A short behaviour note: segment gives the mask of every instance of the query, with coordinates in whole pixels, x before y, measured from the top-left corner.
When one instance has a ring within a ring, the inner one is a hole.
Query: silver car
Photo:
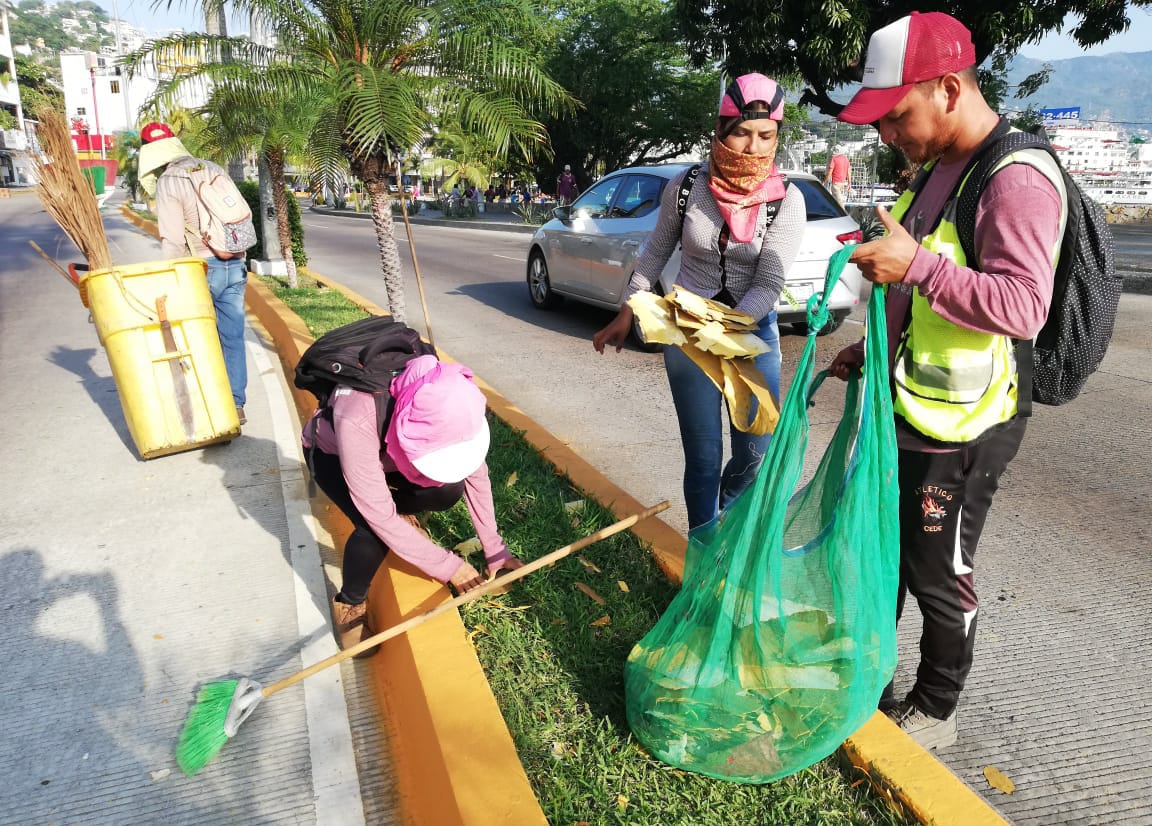
[[[538,309],[554,309],[567,298],[607,309],[619,309],[641,248],[655,227],[662,193],[669,180],[692,164],[681,163],[621,169],[599,180],[569,206],[557,208],[553,218],[533,235],[528,252],[527,281],[531,301]],[[807,209],[807,225],[795,263],[787,275],[786,288],[777,307],[779,323],[792,324],[798,332],[807,332],[805,307],[808,297],[822,288],[830,256],[844,245],[862,240],[861,229],[814,175],[788,170],[785,176],[803,192]],[[833,317],[819,334],[833,332],[859,303],[863,279],[855,265],[848,265],[836,287],[829,305]],[[679,248],[671,257],[654,289],[662,294],[670,293],[680,267]]]

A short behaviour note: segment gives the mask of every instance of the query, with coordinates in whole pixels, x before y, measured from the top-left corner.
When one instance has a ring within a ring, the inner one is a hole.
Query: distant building
[[[116,63],[116,54],[98,54],[91,52],[72,51],[60,53],[60,66],[66,113],[68,121],[84,120],[94,149],[98,151],[100,142],[96,135],[113,136],[120,131],[137,130],[144,124],[140,114],[140,106],[156,89],[160,75],[150,70],[135,74],[131,79]],[[181,104],[185,108],[191,109],[204,104],[204,93],[188,89]],[[164,75],[189,65],[189,61],[179,61],[178,65],[163,67]]]
[[[0,130],[0,186],[33,184],[35,180],[31,159],[28,153],[29,141],[19,90],[9,26],[9,12],[15,8],[6,0],[0,0],[0,73],[10,79],[0,84],[0,108],[14,120],[13,127]]]
[[[1046,130],[1059,159],[1070,174],[1087,176],[1105,174],[1118,174],[1130,171],[1130,150],[1128,140],[1116,129],[1098,129],[1088,125],[1051,127]]]

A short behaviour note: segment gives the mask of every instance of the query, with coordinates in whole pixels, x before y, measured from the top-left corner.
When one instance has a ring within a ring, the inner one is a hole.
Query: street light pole
[[[103,161],[105,158],[105,143],[100,124],[97,99],[96,80],[95,66],[91,65],[89,70],[90,72],[91,90],[93,102],[93,112],[96,130],[96,134],[100,145],[100,156]],[[92,148],[89,143],[89,150]]]

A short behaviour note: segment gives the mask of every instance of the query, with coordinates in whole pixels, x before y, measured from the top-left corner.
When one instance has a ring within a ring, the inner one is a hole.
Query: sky
[[[202,31],[204,27],[204,19],[201,4],[190,0],[172,0],[170,9],[167,5],[167,0],[161,0],[157,11],[152,8],[157,0],[116,0],[114,12],[113,0],[96,0],[108,13],[110,17],[119,16],[121,20],[152,33],[159,33],[174,29],[183,29],[187,31]],[[235,20],[229,14],[228,21],[228,34],[246,33],[249,28],[247,21]]]
[[[1068,34],[1052,34],[1046,37],[1038,44],[1030,44],[1020,50],[1021,56],[1039,60],[1058,60],[1089,55],[1102,55],[1117,52],[1137,52],[1152,51],[1152,14],[1141,8],[1130,8],[1128,14],[1132,23],[1127,32],[1113,37],[1104,43],[1087,50],[1082,49]],[[1069,29],[1076,24],[1074,17],[1065,29]]]
[[[1152,50],[1152,13],[1142,8],[1133,8],[1128,12],[1132,22],[1128,31],[1088,50],[1082,50],[1068,34],[1050,34],[1038,44],[1030,44],[1020,50],[1022,56],[1040,60],[1057,60],[1088,55],[1099,55],[1117,52],[1136,52]],[[120,17],[129,23],[154,33],[174,28],[196,31],[203,29],[203,18],[199,3],[188,0],[172,0],[171,8],[153,11],[152,7],[156,0],[116,0]],[[247,20],[228,18],[229,34],[248,32]],[[113,0],[97,0],[109,13],[113,13]],[[1066,29],[1076,23],[1073,17]]]

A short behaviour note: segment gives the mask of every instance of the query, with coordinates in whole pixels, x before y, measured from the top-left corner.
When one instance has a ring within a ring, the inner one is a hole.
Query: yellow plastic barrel
[[[142,459],[148,459],[236,438],[240,428],[217,332],[215,313],[206,278],[206,263],[200,258],[182,258],[117,267],[87,273],[80,281],[81,300],[90,308],[100,341],[105,346],[130,434]]]

